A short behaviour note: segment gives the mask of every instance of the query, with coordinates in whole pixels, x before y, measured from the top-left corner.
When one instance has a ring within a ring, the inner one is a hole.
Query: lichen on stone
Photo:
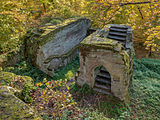
[[[15,94],[17,91],[17,90],[11,87],[7,86],[0,86],[0,119],[3,120],[42,120],[37,114],[34,110],[21,100],[15,96]]]
[[[0,72],[0,86],[4,86],[5,85],[10,86],[14,88],[19,90],[19,92],[20,93],[16,94],[19,98],[27,103],[31,103],[33,101],[31,95],[32,91],[36,90],[35,89],[34,83],[32,78],[27,76],[20,76],[10,72],[2,72],[4,71]]]
[[[0,72],[0,84],[2,84],[2,83],[6,85],[7,85],[11,84],[12,80],[13,80],[17,77],[16,76],[14,73],[6,72]]]
[[[53,75],[54,71],[61,67],[65,65],[64,60],[68,63],[69,63],[76,57],[70,57],[73,55],[71,54],[76,55],[77,48],[79,47],[79,43],[84,39],[87,33],[87,31],[90,25],[90,20],[86,18],[75,18],[67,19],[55,25],[51,23],[47,23],[47,24],[38,28],[31,30],[30,31],[25,39],[24,38],[25,44],[24,42],[25,48],[25,57],[26,59],[30,58],[33,65],[37,67],[42,71],[49,75]]]
[[[113,50],[115,52],[120,52],[124,49],[123,45],[118,43],[119,42],[108,38],[104,38],[100,37],[100,35],[96,33],[95,33],[91,35],[86,38],[81,42],[81,46],[83,47],[84,46],[92,46],[93,49],[94,47],[97,48],[109,50]]]
[[[44,63],[48,63],[55,58],[66,58],[72,54],[76,49],[79,49],[77,48],[81,45],[77,45],[71,49],[68,53],[61,55],[53,55],[48,58],[44,61]]]
[[[31,31],[26,34],[26,35],[30,37],[29,39],[32,40],[29,42],[33,41],[33,43],[39,43],[40,46],[41,44],[41,46],[45,44],[47,42],[51,40],[52,40],[54,39],[49,39],[49,37],[54,36],[54,34],[65,28],[67,25],[73,23],[71,24],[79,22],[87,18],[80,18],[76,17],[78,18],[73,18],[67,19],[62,22],[58,22],[58,24],[54,25],[56,24],[47,24],[41,27],[30,30]]]
[[[20,76],[10,72],[5,72],[1,71],[0,74],[0,84],[4,83],[6,85],[12,86],[12,85],[16,88],[22,90],[25,86],[26,85],[34,86],[34,83],[32,78],[27,76]],[[22,84],[19,84],[20,82]],[[17,82],[18,84],[16,84]]]

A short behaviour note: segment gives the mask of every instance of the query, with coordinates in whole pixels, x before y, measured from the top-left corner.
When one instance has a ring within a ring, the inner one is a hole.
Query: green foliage
[[[143,59],[134,59],[134,72],[131,86],[130,91],[130,99],[131,97],[130,105],[125,105],[122,103],[118,101],[116,102],[115,98],[111,96],[106,97],[103,101],[103,99],[98,102],[96,106],[94,103],[94,109],[92,110],[88,110],[89,113],[92,114],[96,111],[95,108],[97,108],[98,112],[103,114],[103,116],[105,116],[118,120],[135,119],[139,120],[143,119],[154,120],[158,119],[160,115],[159,109],[160,103],[160,88],[159,90],[160,84],[160,60],[158,60],[145,58]],[[71,92],[76,94],[77,100],[82,102],[84,98],[93,94],[92,89],[91,92],[86,92],[90,90],[89,89],[88,87],[80,87],[75,84],[71,87]],[[91,119],[97,118],[98,116],[92,118],[88,117]],[[85,117],[84,113],[83,115],[83,119]],[[87,98],[88,102],[90,101]],[[97,97],[93,98],[96,99],[96,98]]]
[[[76,93],[82,96],[86,96],[92,93],[93,92],[91,88],[90,89],[88,84],[85,84],[81,87],[79,86],[75,83],[74,85],[73,83],[70,89],[72,93],[73,92]]]
[[[92,120],[96,119],[105,120],[111,118],[119,118],[120,115],[122,119],[123,116],[128,117],[129,112],[127,108],[124,104],[125,103],[121,102],[116,98],[112,96],[108,95],[102,95],[94,91],[86,84],[85,83],[83,87],[78,86],[77,84],[73,84],[70,90],[72,94],[76,96],[75,99],[79,101],[83,101],[83,99],[88,99],[84,101],[86,101],[90,104],[90,97],[96,95],[93,97],[93,98],[95,101],[94,105],[90,106],[92,105],[87,105],[89,106],[89,109],[86,109],[87,106],[83,106],[85,107],[85,113],[80,117],[87,120],[90,119]],[[127,115],[122,116],[122,114],[124,114],[127,113]],[[86,104],[84,103],[80,103],[81,105]],[[91,111],[90,108],[93,108]],[[98,113],[99,111],[99,115],[97,115]],[[99,95],[100,96],[96,96],[97,95]],[[89,100],[88,98],[89,96]],[[98,98],[96,97],[100,97]],[[98,99],[98,101],[96,100]],[[106,117],[107,115],[107,119]],[[103,97],[104,96],[106,97]]]
[[[106,118],[104,114],[99,112],[98,110],[93,110],[95,109],[91,110],[89,109],[91,108],[88,108],[84,109],[84,114],[81,116],[80,117],[81,119],[86,120],[111,120],[108,118]]]
[[[79,67],[79,57],[76,57],[76,59],[72,61],[72,63],[65,66],[66,67],[61,68],[54,73],[53,76],[54,77],[51,77],[41,71],[32,65],[30,61],[23,61],[23,60],[19,63],[18,63],[13,67],[8,67],[4,68],[3,72],[4,71],[11,72],[16,74],[18,75],[29,76],[34,79],[35,84],[36,83],[41,82],[44,80],[45,77],[48,81],[53,80],[58,80],[62,79],[63,80],[72,78],[77,71]]]
[[[62,20],[57,18],[58,19],[53,19],[49,22],[55,25],[59,24],[63,21]]]
[[[160,47],[159,40],[160,23],[159,10],[160,4],[159,6],[159,1],[155,0],[149,1],[146,5],[146,0],[125,0],[121,1],[115,0],[89,0],[89,2],[85,1],[87,7],[84,7],[84,14],[89,17],[92,21],[92,26],[99,28],[101,28],[108,24],[126,24],[133,27],[132,28],[134,33],[134,41],[140,43],[145,43],[146,48],[152,52],[159,51]]]
[[[17,94],[17,98],[18,96],[19,98],[27,103],[31,103],[33,102],[32,97],[31,98],[33,91],[37,88],[34,85],[33,80],[32,78],[25,76],[19,76],[10,72],[0,72],[0,85],[5,85],[10,86],[17,89],[21,91],[20,94]]]
[[[32,103],[33,101],[32,97],[31,97],[33,92],[36,90],[36,87],[32,85],[26,84],[23,90],[22,91],[22,97],[21,95],[22,99],[23,100],[27,103]]]
[[[130,88],[131,100],[131,105],[133,108],[131,116],[133,116],[131,117],[137,116],[137,119],[142,119],[155,120],[159,118],[160,114],[159,110],[160,102],[160,88],[159,90],[160,84],[160,60],[148,59],[144,58],[146,59],[142,59],[138,60],[139,59],[134,60],[134,72],[131,89]]]
[[[46,120],[47,118],[47,116],[52,116],[54,120],[56,118],[62,119],[67,118],[69,117],[65,115],[67,114],[72,115],[73,112],[69,111],[72,110],[77,111],[75,107],[76,102],[74,101],[72,95],[66,90],[69,90],[69,86],[67,84],[67,80],[63,81],[51,81],[47,82],[37,83],[37,86],[45,86],[45,88],[43,89],[39,88],[34,94],[34,104],[36,104],[36,109],[40,111],[42,110],[42,111],[46,109],[49,110],[44,116]]]
[[[101,101],[94,105],[92,110],[87,107],[82,113],[82,108],[80,108],[80,113],[78,112],[75,116],[77,119],[80,118],[88,120],[89,119],[98,119],[103,120],[107,119],[106,117],[112,118],[117,120],[134,119],[140,120],[142,119],[155,120],[159,118],[160,114],[159,110],[160,102],[160,88],[159,90],[160,84],[160,60],[150,59],[146,58],[144,59],[134,59],[134,72],[131,86],[130,91],[130,96],[131,100],[129,106],[126,106],[122,103],[114,101],[114,98],[111,96],[107,96]],[[79,63],[78,58],[70,64],[62,68],[53,75],[53,78],[48,77],[48,76],[34,67],[28,62],[23,61],[13,67],[9,67],[4,69],[6,71],[12,71],[17,74],[22,75],[26,75],[30,76],[34,79],[37,86],[40,86],[39,81],[40,83],[46,86],[42,88],[44,88],[51,89],[48,87],[52,84],[52,89],[57,92],[57,94],[53,94],[55,99],[58,95],[62,96],[57,100],[57,105],[62,103],[63,102],[65,103],[66,98],[63,97],[62,94],[67,96],[72,93],[73,98],[70,98],[74,101],[82,101],[85,97],[94,95],[96,93],[90,89],[88,85],[85,84],[83,87],[81,87],[74,83],[70,86],[66,85],[69,81],[64,79],[69,79],[75,74],[79,67]],[[68,110],[63,109],[63,112],[61,112],[57,119],[69,119],[68,117],[70,113],[72,113],[72,109],[66,109]],[[47,94],[50,96],[46,91],[46,94],[41,93],[41,94],[46,100],[48,99]],[[70,93],[62,92],[64,90],[69,90]],[[46,115],[46,119],[50,119],[49,115]],[[32,100],[26,98],[27,100],[32,101]],[[37,98],[41,98],[39,95]],[[55,81],[51,81],[52,79]],[[46,82],[49,80],[50,82]],[[96,100],[96,96],[94,99]],[[61,108],[61,109],[65,106],[59,108]],[[58,112],[54,112],[55,114]]]
[[[11,51],[19,51],[21,42],[19,38],[24,31],[23,32],[25,25],[22,23],[26,21],[22,21],[20,20],[24,18],[23,15],[21,17],[20,14],[18,11],[19,7],[21,7],[21,4],[16,4],[16,2],[12,2],[8,0],[4,1],[5,0],[2,0],[0,4],[1,8],[0,6],[0,53],[5,53]]]
[[[126,106],[122,103],[118,101],[116,103],[112,101],[115,101],[114,99],[116,98],[112,99],[114,100],[111,100],[110,104],[109,102],[101,102],[100,104],[101,108],[100,106],[100,111],[102,111],[105,115],[110,117],[111,118],[119,118],[119,116],[125,112],[128,112]]]
[[[4,71],[6,71],[14,73],[18,75],[29,76],[34,79],[35,84],[37,82],[43,81],[44,78],[48,78],[46,79],[51,80],[51,78],[46,74],[41,71],[33,66],[30,61],[23,61],[23,60],[19,63],[18,63],[13,67],[8,67],[4,68]]]
[[[25,0],[21,1],[17,0],[1,0],[0,5],[0,53],[16,52],[20,51],[20,47],[22,46],[22,40],[20,39],[26,32],[28,28],[37,26],[44,22],[43,21],[49,22],[49,20],[44,19],[47,15],[49,19],[55,17],[67,18],[77,16],[85,16],[90,18],[92,22],[92,26],[95,27],[100,28],[110,23],[113,24],[127,24],[133,27],[135,35],[136,41],[141,42],[146,40],[145,44],[149,50],[154,51],[159,51],[159,29],[160,29],[159,25],[160,21],[159,12],[159,5],[157,0],[151,0],[149,4],[144,4],[145,0],[141,0],[142,3],[136,4],[138,2],[135,0],[128,0],[118,1],[112,0],[108,1],[104,0],[33,0]],[[55,23],[59,23],[58,19],[57,21],[52,22]]]
[[[68,79],[72,78],[77,71],[79,67],[79,59],[78,55],[74,61],[73,60],[71,64],[66,65],[66,66],[61,68],[54,73],[53,76],[53,80],[56,80],[63,79],[61,80]]]

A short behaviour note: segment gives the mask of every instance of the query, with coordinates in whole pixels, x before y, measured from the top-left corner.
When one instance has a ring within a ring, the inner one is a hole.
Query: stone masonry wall
[[[123,101],[127,101],[128,103],[128,89],[130,81],[132,74],[132,67],[133,65],[132,58],[127,51],[127,50],[124,45],[115,40],[114,40],[107,38],[102,37],[101,33],[98,31],[89,36],[81,42],[80,51],[80,69],[79,74],[77,78],[77,83],[81,86],[82,86],[86,83],[87,84],[92,88],[94,88],[95,81],[94,72],[95,68],[99,66],[103,66],[110,74],[111,78],[111,93],[116,97]]]

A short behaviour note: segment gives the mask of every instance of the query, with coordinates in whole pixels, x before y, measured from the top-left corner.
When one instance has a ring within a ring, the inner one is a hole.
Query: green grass
[[[73,63],[67,65],[64,67],[63,67],[56,71],[57,72],[53,74],[53,79],[56,80],[63,79],[61,80],[68,79],[69,79],[73,77],[78,70],[79,68],[79,57],[75,57],[77,58],[71,62]]]
[[[131,115],[133,118],[136,117],[138,119],[156,120],[160,119],[160,60],[149,59],[145,59],[137,60],[139,59],[135,60],[134,61],[134,72],[132,84],[130,91],[131,97],[131,105],[130,105],[132,108]]]
[[[28,61],[24,61],[22,60],[21,62],[12,67],[8,67],[4,68],[3,72],[4,71],[5,71],[14,73],[18,75],[29,76],[34,79],[35,84],[36,83],[42,81],[43,81],[44,78],[47,78],[48,80],[53,79],[46,74],[36,68]]]
[[[130,104],[127,108],[122,105],[124,104],[119,103],[111,104],[104,102],[100,102],[100,108],[98,109],[96,108],[91,110],[88,108],[86,108],[86,112],[81,116],[85,116],[86,120],[95,120],[99,118],[105,119],[107,115],[107,117],[112,118],[118,120],[127,120],[131,119],[140,120],[159,120],[160,118],[160,60],[150,59],[146,58],[144,59],[135,59],[134,62],[134,73],[130,90],[130,97],[131,99]],[[32,77],[35,81],[35,83],[41,81],[45,78],[48,80],[70,79],[76,72],[79,68],[79,61],[77,57],[72,63],[60,69],[54,74],[53,73],[53,77],[50,77],[39,70],[32,66],[29,62],[23,61],[13,67],[9,67],[4,69],[4,71],[9,71],[19,75],[26,75]],[[81,88],[75,85],[73,85],[72,90],[81,96],[87,94],[88,96],[87,90],[91,91],[86,88],[88,87]],[[89,92],[92,93],[94,92]]]
[[[23,61],[23,60],[19,63],[12,67],[8,67],[4,68],[4,70],[2,71],[12,72],[18,75],[29,76],[34,79],[34,81],[35,83],[40,82],[42,82],[45,77],[48,81],[53,80],[58,80],[62,79],[62,80],[66,79],[70,79],[77,71],[79,67],[79,59],[77,56],[76,59],[71,62],[73,63],[66,65],[67,66],[61,68],[54,73],[52,77],[49,76],[32,65],[30,61]]]

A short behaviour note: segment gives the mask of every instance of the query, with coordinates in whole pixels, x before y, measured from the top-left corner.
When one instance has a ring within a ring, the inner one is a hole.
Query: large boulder
[[[14,95],[18,92],[19,92],[18,90],[13,88],[9,86],[0,86],[0,120],[41,120],[41,119],[36,113],[34,110],[21,100]]]
[[[35,65],[41,70],[49,75],[51,75],[59,68],[71,62],[75,57],[77,52],[77,48],[80,42],[86,37],[87,31],[90,26],[90,20],[85,18],[71,18],[73,19],[68,19],[56,25],[51,23],[49,23],[41,27],[35,29],[29,32],[28,33],[25,38],[25,56],[31,58],[33,64]]]

